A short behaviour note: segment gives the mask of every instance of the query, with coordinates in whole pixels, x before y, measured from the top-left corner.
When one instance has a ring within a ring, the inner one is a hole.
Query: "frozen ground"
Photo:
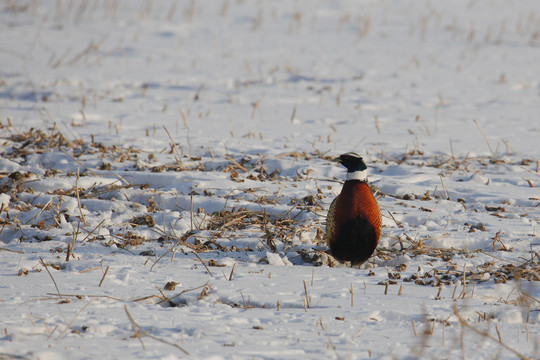
[[[263,359],[540,358],[540,241],[537,234],[540,217],[540,4],[536,1],[144,1],[35,1],[0,1],[0,359],[101,359],[132,358]],[[365,157],[383,214],[383,237],[375,256],[358,270],[327,257],[322,239],[326,210],[340,188],[345,171],[329,161],[345,151],[357,151]]]

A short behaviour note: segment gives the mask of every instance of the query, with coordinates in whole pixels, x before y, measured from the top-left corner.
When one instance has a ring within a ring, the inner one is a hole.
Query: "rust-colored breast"
[[[343,209],[343,217],[346,218],[348,216],[355,217],[359,215],[365,216],[374,227],[376,231],[377,241],[380,239],[382,223],[381,214],[377,201],[373,195],[368,184],[364,182],[354,181],[350,181],[345,184],[341,194],[343,195],[342,200],[343,206],[338,206],[338,209]],[[350,211],[346,210],[350,205]]]
[[[327,230],[325,238],[328,242],[332,251],[338,248],[343,251],[344,246],[346,248],[349,241],[349,236],[354,236],[354,234],[350,234],[350,226],[346,237],[340,236],[340,230],[346,229],[348,225],[356,219],[362,218],[361,223],[370,224],[373,228],[369,239],[351,239],[351,243],[368,242],[375,248],[379,241],[381,234],[382,220],[378,204],[367,183],[355,180],[345,181],[341,194],[332,202],[329,210],[327,220]],[[336,244],[339,238],[340,245]],[[362,230],[358,233],[364,233]]]

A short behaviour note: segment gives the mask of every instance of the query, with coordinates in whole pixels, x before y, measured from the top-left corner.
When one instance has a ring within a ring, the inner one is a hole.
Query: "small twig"
[[[83,310],[87,307],[93,302],[96,300],[91,300],[83,306],[77,313],[66,327],[62,333],[58,336],[57,341],[62,338],[71,327],[72,326],[74,322]]]
[[[445,347],[445,330],[446,326],[445,322],[443,322],[442,337],[442,347]]]
[[[184,354],[189,355],[189,352],[188,352],[177,344],[161,339],[151,334],[146,331],[138,324],[135,321],[129,312],[127,307],[125,304],[124,308],[130,322],[135,333],[135,336],[140,338],[141,334],[159,342],[172,346],[183,352]],[[144,349],[144,345],[143,343],[143,347]],[[141,343],[142,345],[142,340]]]
[[[190,194],[190,231],[193,231],[193,194]]]
[[[472,330],[476,333],[482,336],[494,341],[499,342],[501,346],[502,346],[513,353],[521,359],[524,360],[530,360],[531,358],[524,355],[520,353],[516,350],[508,345],[504,343],[498,339],[494,337],[486,331],[482,331],[471,325],[461,316],[456,305],[454,305],[453,311],[463,328],[468,328]]]
[[[180,112],[184,123],[184,125],[186,128],[189,127],[188,119],[187,118],[186,114],[183,109],[184,108],[180,108]]]
[[[379,120],[378,116],[375,116],[374,118],[375,122],[375,126],[378,134],[382,133],[381,132],[380,123],[379,125]]]
[[[240,294],[242,298],[244,304],[244,308],[247,308],[247,304],[244,296],[241,290],[240,289]]]
[[[498,257],[487,252],[483,250],[479,250],[479,252],[485,255],[492,257],[496,259],[504,262],[508,262],[512,263],[516,265],[518,265],[521,263],[512,260],[510,259],[504,259],[500,257]]]
[[[37,219],[41,214],[50,204],[53,200],[55,198],[51,198],[34,217],[33,217],[25,224],[28,224],[33,221],[37,221]]]
[[[72,249],[71,250],[71,245],[69,242],[67,246],[66,257],[66,262],[69,262],[70,256]]]
[[[70,256],[73,257],[73,252],[76,242],[77,237],[79,233],[80,225],[80,219],[77,224],[77,228],[76,230],[74,229],[73,237],[73,241],[72,244],[68,244],[67,248],[66,261],[67,262],[69,262]]]
[[[232,281],[233,276],[235,271],[236,265],[236,263],[234,263],[229,276],[228,280],[231,281]]]
[[[192,252],[198,259],[203,265],[206,269],[209,275],[214,278],[213,274],[212,273],[208,267],[195,251],[192,251]]]
[[[443,175],[441,173],[440,175],[441,183],[442,185],[446,201],[447,200],[451,200],[451,199],[448,192],[443,179]]]
[[[88,226],[84,215],[82,211],[78,185],[80,176],[79,167],[77,170],[76,184],[75,187],[75,191],[77,199],[79,211],[81,215],[81,219],[82,219],[85,226]]]
[[[83,242],[95,232],[107,219],[102,220],[96,227],[95,226],[93,230],[89,232],[87,231],[89,230],[87,230],[83,228],[83,230],[84,230],[89,233],[88,234],[81,242]]]
[[[310,299],[308,292],[306,281],[304,279],[303,284],[304,284],[305,296],[307,308],[311,308]]]
[[[85,294],[87,295],[75,294],[61,294],[47,293],[46,295],[54,296],[67,297],[75,298],[80,299],[81,297],[96,298],[104,298],[122,302],[129,302],[134,300],[128,300],[117,298],[111,296],[105,295],[91,295]]]
[[[463,274],[463,287],[462,291],[458,297],[458,299],[464,299],[466,295],[466,265],[464,265]]]
[[[77,229],[74,234],[73,237],[73,241],[71,249],[73,252],[73,250],[75,247],[80,228],[80,219],[77,224]]]
[[[424,222],[423,225],[425,225],[430,218],[431,218],[438,206],[440,202],[441,201],[438,201],[435,206],[431,211],[431,212]]]
[[[495,326],[498,337],[499,343],[503,344],[501,343],[503,343],[500,331],[498,327],[498,325]]]
[[[453,147],[452,139],[450,136],[449,140],[451,153],[452,159],[455,159]]]
[[[47,340],[49,340],[56,331],[60,325],[61,324],[57,324],[49,334],[49,337],[48,335]]]
[[[529,179],[522,177],[528,184],[530,187],[535,187],[534,183]]]
[[[189,289],[186,289],[182,291],[174,296],[167,299],[163,299],[157,303],[159,304],[157,305],[161,304],[166,301],[171,301],[176,298],[188,292],[194,291],[205,287],[208,286],[208,282],[206,282],[206,283],[197,287]]]
[[[110,266],[107,266],[103,275],[100,282],[99,283],[98,287],[102,287],[101,286],[108,272]]]
[[[296,105],[293,109],[290,119],[290,121],[292,124],[296,116],[296,110],[297,112]]]
[[[390,216],[394,221],[399,228],[403,228],[403,226],[400,222],[396,220],[390,211],[388,211],[388,213]]]
[[[6,248],[0,247],[0,251],[6,251],[20,254],[24,254],[25,253],[24,251],[14,250]]]
[[[529,294],[525,292],[521,291],[520,292],[521,295],[530,299],[538,303],[540,303],[540,300],[539,300],[535,298]]]
[[[402,295],[403,287],[403,281],[401,284],[397,295],[400,296]]]
[[[538,169],[536,172],[527,168],[522,166],[521,168],[532,173],[532,174],[539,175],[540,175],[540,172],[539,174]]]
[[[475,124],[478,128],[483,136],[492,155],[496,155],[495,154],[492,148],[486,135],[476,120],[477,119],[473,119],[473,120]]]
[[[438,292],[435,299],[438,300],[440,300],[441,299],[442,285],[440,287],[439,285]]]
[[[182,238],[178,238],[178,239],[175,244],[162,255],[157,259],[151,267],[150,270],[151,273],[153,269],[156,264],[164,257],[169,253],[175,249],[177,246],[182,240]]]
[[[175,142],[174,141],[171,135],[168,130],[164,125],[163,127],[168,136],[171,141],[173,149],[175,152],[177,157],[177,162],[181,164],[182,162],[182,157],[179,152]]]
[[[169,300],[167,296],[159,286],[155,285],[155,286],[159,292],[160,292],[162,296],[161,300],[165,300],[165,301]]]
[[[244,172],[247,172],[247,169],[236,161],[234,158],[230,157],[227,159],[231,162],[237,167]]]
[[[57,291],[58,295],[62,300],[63,298],[60,292],[56,282],[48,268],[47,264],[45,263],[41,257],[40,256],[40,261],[41,263],[45,268],[52,280]]]

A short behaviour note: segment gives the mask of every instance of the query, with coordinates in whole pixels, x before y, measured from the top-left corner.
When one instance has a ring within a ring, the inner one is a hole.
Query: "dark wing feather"
[[[335,220],[334,220],[336,204],[337,203],[338,195],[332,202],[329,208],[328,214],[327,215],[326,228],[325,241],[329,242],[334,238],[336,229],[335,226]]]

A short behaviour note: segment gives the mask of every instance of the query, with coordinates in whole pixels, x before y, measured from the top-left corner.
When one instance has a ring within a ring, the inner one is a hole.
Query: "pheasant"
[[[367,167],[361,156],[353,152],[348,152],[333,160],[347,168],[346,180],[340,193],[333,201],[328,212],[325,239],[329,245],[331,254],[340,261],[350,261],[352,266],[362,264],[372,255],[380,239],[382,222],[379,206],[368,184],[367,175]]]

